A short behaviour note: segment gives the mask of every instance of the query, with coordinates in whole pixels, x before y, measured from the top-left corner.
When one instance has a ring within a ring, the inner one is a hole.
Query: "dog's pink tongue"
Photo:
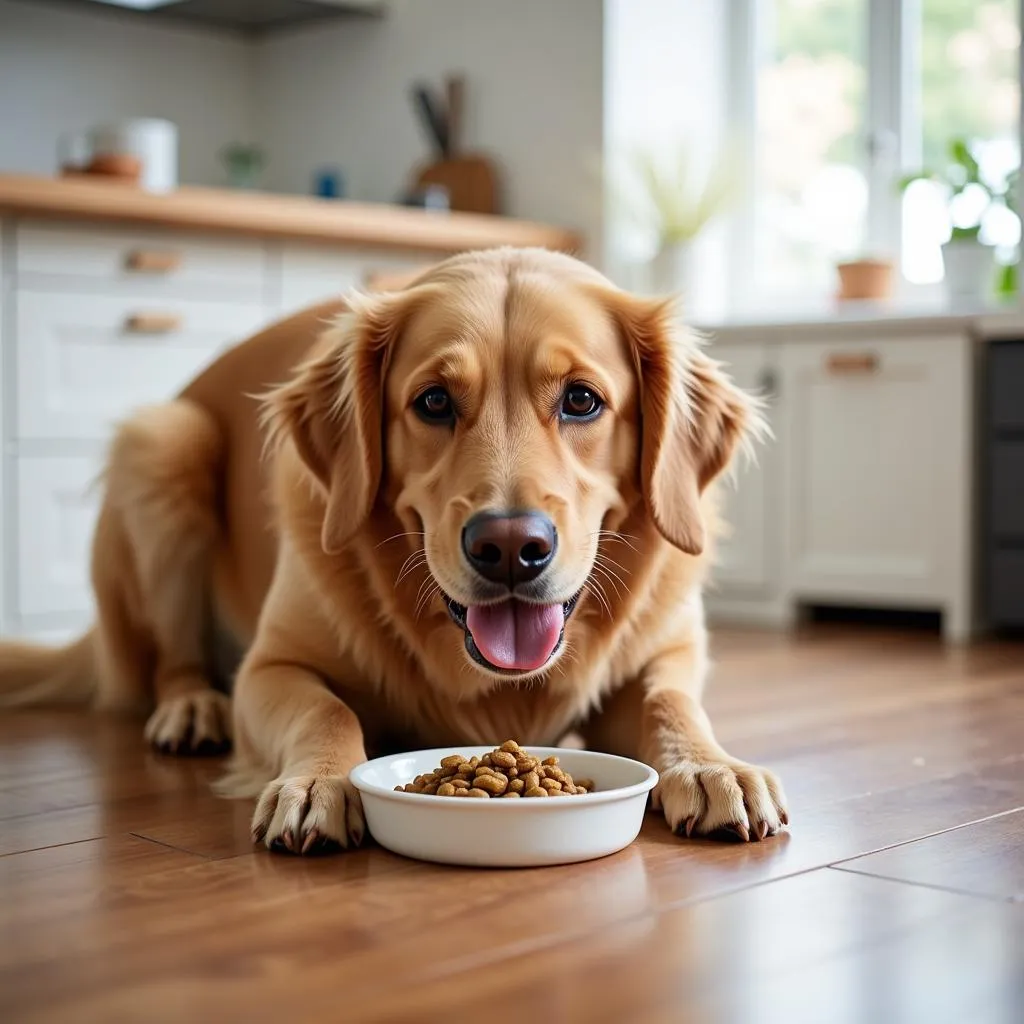
[[[500,604],[484,606],[469,606],[467,613],[466,622],[477,648],[487,661],[499,668],[520,671],[531,671],[542,667],[550,657],[558,642],[564,623],[563,608],[561,604],[542,606],[510,600]]]

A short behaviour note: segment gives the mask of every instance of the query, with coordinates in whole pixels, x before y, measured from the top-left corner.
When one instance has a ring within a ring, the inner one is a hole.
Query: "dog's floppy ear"
[[[350,296],[347,309],[317,343],[312,356],[297,367],[290,380],[266,394],[264,407],[269,443],[275,444],[290,437],[299,456],[325,494],[325,510],[321,536],[322,548],[328,553],[337,552],[354,536],[371,512],[381,481],[383,462],[383,384],[393,346],[419,296],[411,292]]]
[[[701,511],[701,496],[705,488],[727,467],[737,447],[765,429],[757,401],[732,383],[717,363],[700,350],[695,336],[678,322],[672,301],[643,299],[623,293],[613,293],[607,303],[620,326],[634,361],[640,390],[641,425],[640,486],[655,525],[666,540],[688,554],[699,555],[705,547],[705,528]]]

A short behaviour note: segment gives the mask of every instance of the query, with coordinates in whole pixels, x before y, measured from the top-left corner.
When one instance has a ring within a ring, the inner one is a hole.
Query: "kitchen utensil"
[[[493,162],[484,155],[462,152],[465,82],[463,76],[451,75],[445,81],[445,101],[442,108],[425,84],[417,84],[413,90],[417,111],[441,157],[418,168],[414,174],[413,192],[417,193],[429,186],[440,186],[446,190],[451,210],[495,215],[499,210],[498,174]]]
[[[437,148],[438,152],[441,157],[447,156],[449,152],[449,142],[445,112],[437,104],[429,88],[425,85],[419,84],[414,87],[413,92],[420,118],[426,129],[431,141]]]

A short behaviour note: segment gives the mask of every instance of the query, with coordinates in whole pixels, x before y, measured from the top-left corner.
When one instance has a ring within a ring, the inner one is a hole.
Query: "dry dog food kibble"
[[[396,791],[449,797],[496,798],[545,798],[553,796],[583,795],[594,790],[594,783],[588,779],[575,779],[559,765],[557,757],[551,756],[541,760],[522,748],[513,740],[509,740],[483,757],[467,758],[461,755],[446,756],[433,772],[417,776],[412,783],[395,787]]]

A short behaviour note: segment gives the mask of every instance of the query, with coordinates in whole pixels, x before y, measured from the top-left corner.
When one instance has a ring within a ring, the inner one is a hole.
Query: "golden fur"
[[[677,832],[763,838],[787,822],[782,788],[771,772],[739,762],[719,746],[700,703],[708,658],[701,594],[718,529],[712,486],[742,444],[762,428],[755,401],[734,386],[675,319],[671,303],[629,296],[581,262],[544,251],[507,249],[454,257],[397,292],[354,296],[283,321],[225,355],[174,402],[140,412],[120,429],[111,451],[92,565],[100,617],[92,634],[60,652],[12,644],[0,645],[0,688],[7,703],[92,693],[99,704],[156,703],[145,732],[164,749],[218,747],[234,735],[234,760],[220,788],[226,795],[259,797],[252,832],[270,846],[302,853],[324,843],[347,846],[363,838],[362,809],[346,773],[369,754],[393,748],[494,742],[555,743],[576,730],[590,746],[643,758],[662,774],[654,799]],[[440,593],[470,605],[477,582],[459,547],[463,525],[475,511],[538,509],[558,527],[557,556],[543,577],[546,600],[559,603],[582,591],[562,644],[541,669],[508,680],[471,660]],[[606,410],[590,423],[561,422],[556,414],[564,389],[581,381],[605,398]],[[443,384],[458,408],[456,427],[424,423],[411,408],[418,393]],[[210,684],[233,651],[243,654],[230,703]],[[255,392],[265,391],[261,427]]]

